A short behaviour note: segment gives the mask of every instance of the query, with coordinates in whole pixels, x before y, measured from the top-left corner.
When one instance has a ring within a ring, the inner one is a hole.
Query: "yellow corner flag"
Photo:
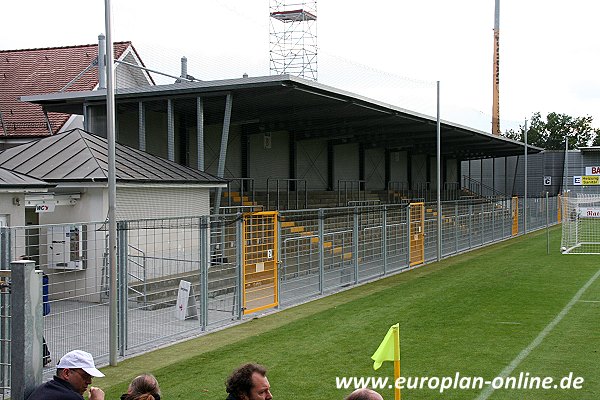
[[[399,360],[399,340],[395,340],[399,337],[399,324],[394,324],[396,325],[391,326],[383,340],[371,358],[374,360],[373,368],[375,370],[379,369],[384,361],[392,361]],[[398,352],[394,351],[398,347]]]
[[[394,361],[394,377],[396,381],[400,376],[400,351],[399,328],[399,322],[389,328],[388,332],[371,358],[374,360],[373,368],[375,370],[379,369],[384,361]],[[395,400],[400,400],[400,389],[394,385]]]

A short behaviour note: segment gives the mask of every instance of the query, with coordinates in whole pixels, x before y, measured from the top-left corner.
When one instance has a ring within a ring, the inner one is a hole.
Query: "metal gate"
[[[410,203],[410,261],[409,265],[411,266],[420,264],[424,262],[424,202],[419,202],[417,203]]]
[[[243,266],[242,297],[243,314],[248,314],[261,310],[278,306],[278,282],[277,271],[278,267],[277,212],[253,212],[244,214],[242,228],[243,241],[242,262]]]
[[[512,202],[511,206],[512,214],[512,236],[514,236],[518,235],[519,231],[519,215],[518,206],[519,200],[518,202],[518,197],[512,197]]]

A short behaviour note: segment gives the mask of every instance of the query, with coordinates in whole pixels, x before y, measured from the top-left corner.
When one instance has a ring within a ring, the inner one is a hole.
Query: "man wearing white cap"
[[[104,374],[96,368],[91,354],[80,350],[75,350],[66,354],[62,357],[57,365],[57,372],[53,379],[37,387],[28,398],[28,400],[82,400],[84,394],[92,382],[92,377],[104,377]],[[104,392],[99,388],[90,386],[89,391],[89,400],[104,400]]]

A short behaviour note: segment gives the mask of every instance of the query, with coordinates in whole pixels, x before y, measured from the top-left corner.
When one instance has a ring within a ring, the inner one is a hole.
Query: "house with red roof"
[[[104,63],[98,63],[99,47],[103,56],[105,40],[104,36],[100,35],[98,44],[16,50],[0,50],[0,150],[6,148],[75,128],[83,128],[84,116],[72,114],[68,112],[47,112],[43,106],[20,101],[21,96],[25,96],[59,92],[75,92],[101,89],[105,87],[105,79],[100,79],[101,74],[105,74]],[[154,85],[154,81],[147,71],[138,67],[146,67],[131,42],[114,42],[115,76],[115,87],[120,88],[136,87]]]

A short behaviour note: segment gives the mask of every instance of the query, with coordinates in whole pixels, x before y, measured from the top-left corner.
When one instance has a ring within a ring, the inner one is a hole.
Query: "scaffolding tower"
[[[270,71],[271,75],[289,74],[317,81],[317,1],[302,1],[270,0]]]

